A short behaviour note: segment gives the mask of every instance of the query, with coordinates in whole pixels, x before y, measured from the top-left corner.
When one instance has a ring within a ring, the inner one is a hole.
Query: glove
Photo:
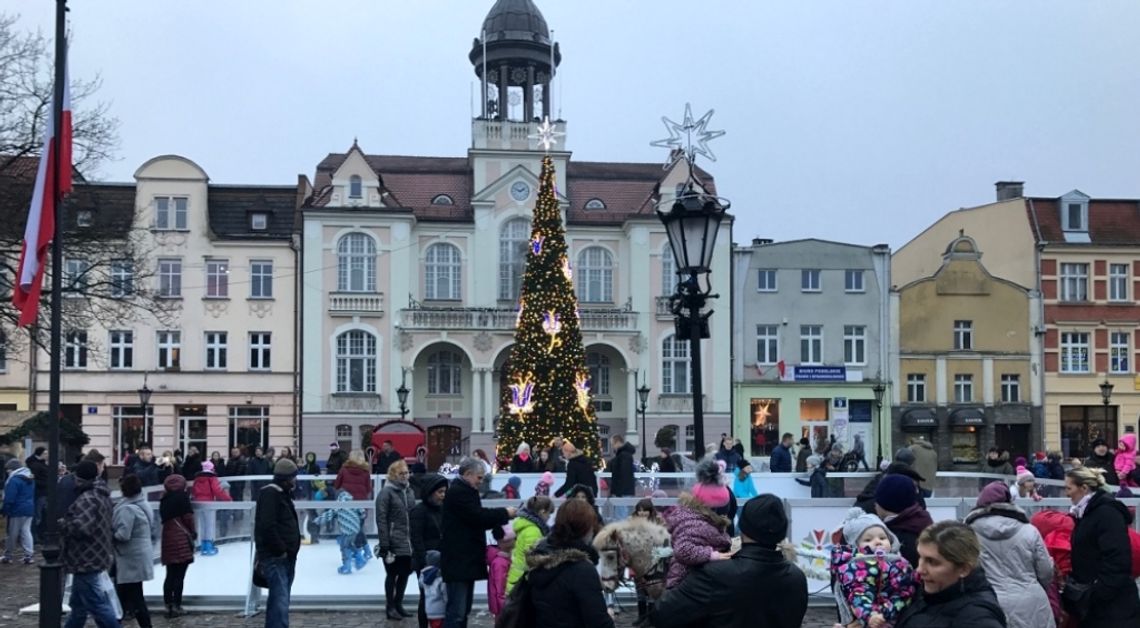
[[[387,554],[387,548],[384,548],[382,545],[378,544],[374,548],[374,554],[377,559],[382,559],[385,554]]]

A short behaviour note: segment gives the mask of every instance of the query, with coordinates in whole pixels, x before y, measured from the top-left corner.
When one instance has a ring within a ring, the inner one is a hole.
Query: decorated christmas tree
[[[504,382],[498,426],[497,458],[501,467],[508,462],[522,442],[529,443],[536,453],[539,447],[548,447],[554,437],[559,436],[572,443],[594,462],[599,463],[599,444],[596,418],[590,395],[589,371],[586,367],[571,267],[554,184],[555,172],[550,156],[545,156],[542,163],[539,191],[532,226],[529,254],[522,284],[516,328],[516,340],[503,376]]]

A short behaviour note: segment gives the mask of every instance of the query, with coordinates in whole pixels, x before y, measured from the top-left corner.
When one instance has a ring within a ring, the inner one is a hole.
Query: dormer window
[[[1070,231],[1086,231],[1084,216],[1084,209],[1081,203],[1067,203],[1065,211],[1065,230]]]
[[[585,210],[606,210],[606,205],[602,200],[597,198],[593,198],[588,201],[585,205]]]
[[[250,226],[251,230],[260,231],[266,230],[268,225],[268,216],[264,213],[254,213],[250,215]]]
[[[445,194],[437,194],[431,201],[431,205],[450,206],[454,205],[454,200],[449,195]]]
[[[349,182],[349,199],[362,199],[362,178],[358,175],[351,175]]]
[[[1076,189],[1060,198],[1059,205],[1061,225],[1067,241],[1088,242],[1089,222],[1089,197]]]
[[[93,222],[93,212],[89,209],[78,210],[76,217],[76,222],[78,227],[90,227]]]

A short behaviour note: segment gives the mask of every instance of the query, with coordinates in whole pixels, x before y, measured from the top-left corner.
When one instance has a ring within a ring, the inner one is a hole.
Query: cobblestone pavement
[[[18,615],[19,609],[38,601],[38,582],[39,572],[38,568],[19,565],[0,565],[0,628],[34,628],[39,625],[35,615]],[[398,622],[385,622],[381,610],[363,612],[309,611],[291,613],[290,628],[381,628],[385,627],[416,628],[415,619]],[[264,615],[247,618],[238,617],[232,613],[216,612],[195,612],[185,617],[168,621],[158,613],[153,622],[155,627],[188,628],[261,628],[264,624]],[[832,628],[835,616],[833,609],[811,608],[803,624],[803,628]],[[469,622],[469,628],[492,628],[493,622],[486,612],[474,611]],[[618,627],[630,627],[636,615],[635,608],[626,607],[630,611],[618,615],[616,623]],[[134,627],[137,623],[129,622],[123,625]],[[87,626],[95,626],[90,619]],[[158,609],[152,605],[152,613]]]

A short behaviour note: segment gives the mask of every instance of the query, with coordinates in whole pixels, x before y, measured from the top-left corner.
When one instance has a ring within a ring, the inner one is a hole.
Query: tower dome
[[[543,117],[554,117],[551,112],[551,81],[561,60],[559,46],[552,41],[546,20],[532,0],[497,0],[485,18],[480,36],[475,39],[469,58],[486,91],[482,100],[482,119],[529,121]]]
[[[545,19],[532,0],[497,0],[485,18],[482,28],[488,42],[505,40],[532,41],[550,45],[549,32]]]

